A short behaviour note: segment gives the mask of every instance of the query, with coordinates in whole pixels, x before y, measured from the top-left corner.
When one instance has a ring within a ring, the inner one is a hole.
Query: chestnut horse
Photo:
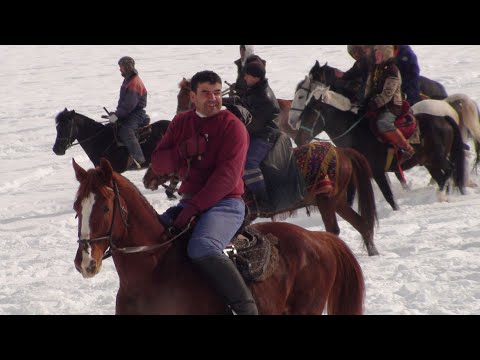
[[[74,262],[77,270],[86,278],[94,277],[101,269],[103,260],[110,251],[119,277],[119,287],[116,298],[115,314],[225,314],[225,305],[221,299],[201,276],[188,258],[186,248],[187,238],[178,236],[172,237],[159,220],[158,215],[152,206],[140,192],[128,179],[113,171],[108,161],[103,158],[97,168],[86,171],[73,160],[73,166],[79,185],[74,207],[78,220],[79,244]],[[285,223],[260,223],[251,227],[264,234],[270,234],[279,239],[275,246],[278,250],[278,268],[263,281],[249,283],[260,313],[265,315],[282,314],[322,314],[326,309],[329,314],[363,314],[365,288],[362,270],[350,249],[341,239],[330,233],[306,230],[296,225]]]

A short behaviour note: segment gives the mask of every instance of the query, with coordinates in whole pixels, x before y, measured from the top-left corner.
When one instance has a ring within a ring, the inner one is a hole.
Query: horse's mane
[[[124,189],[126,188],[136,195],[145,205],[148,210],[153,214],[151,215],[157,216],[157,212],[151,204],[144,196],[139,190],[137,186],[136,186],[127,178],[118,173],[114,172],[113,173],[113,178],[117,183],[119,187],[119,190]],[[127,196],[124,191],[122,194],[123,197],[128,198],[128,194],[127,192]]]
[[[65,108],[65,109],[58,113],[55,118],[55,124],[57,125],[61,122],[65,121],[75,116],[81,117],[81,118],[89,121],[103,126],[102,124],[86,116],[72,110],[70,111]]]

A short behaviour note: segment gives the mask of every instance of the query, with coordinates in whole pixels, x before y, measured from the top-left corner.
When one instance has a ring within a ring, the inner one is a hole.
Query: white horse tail
[[[449,96],[445,99],[456,111],[460,118],[460,128],[464,127],[469,131],[470,135],[476,142],[480,142],[480,115],[477,104],[470,98],[464,94],[454,94]]]
[[[462,132],[466,130],[470,136],[474,139],[476,158],[473,167],[476,172],[480,161],[480,113],[477,103],[465,94],[453,94],[445,99],[456,111],[459,115],[460,119],[460,127]]]

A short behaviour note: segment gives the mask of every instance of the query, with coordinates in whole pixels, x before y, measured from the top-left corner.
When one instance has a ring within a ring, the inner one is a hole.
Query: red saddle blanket
[[[400,130],[406,139],[408,139],[412,136],[416,129],[417,123],[410,106],[406,100],[403,101],[401,114],[398,116],[394,123],[396,127]],[[369,112],[365,115],[370,121],[370,127],[372,131],[376,137],[381,139],[384,143],[388,142],[379,131],[377,125],[378,112]]]

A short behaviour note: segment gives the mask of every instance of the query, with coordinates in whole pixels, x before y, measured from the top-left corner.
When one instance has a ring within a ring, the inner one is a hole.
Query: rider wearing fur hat
[[[363,98],[365,86],[371,67],[374,65],[373,52],[373,45],[347,45],[347,52],[355,59],[355,63],[353,64],[352,68],[345,72],[335,83],[337,88],[343,88],[346,96],[354,102],[361,102]]]
[[[401,91],[401,84],[402,80],[399,70],[395,64],[394,49],[394,45],[375,45],[374,49],[375,53],[375,65],[369,75],[366,86],[365,97],[369,111],[378,113],[377,125],[379,130],[389,142],[395,145],[405,152],[404,159],[409,158],[414,155],[414,150],[410,144],[399,130],[395,127],[394,123],[397,117],[401,114],[403,101]]]

